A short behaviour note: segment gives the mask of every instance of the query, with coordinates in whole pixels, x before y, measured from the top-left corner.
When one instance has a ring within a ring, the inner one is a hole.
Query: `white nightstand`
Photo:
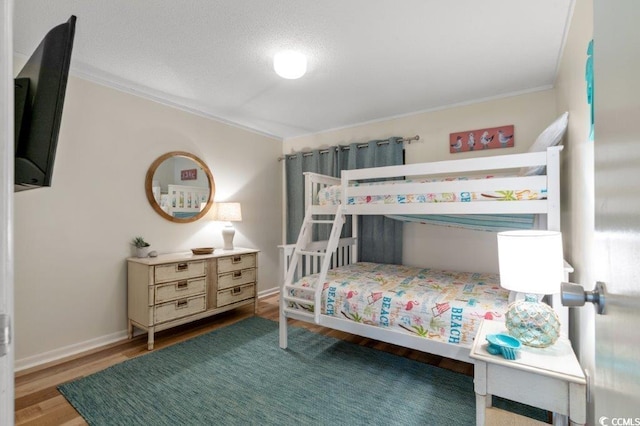
[[[586,423],[586,381],[585,376],[567,338],[562,336],[554,345],[547,348],[534,348],[523,345],[516,360],[508,360],[499,355],[491,355],[486,350],[487,345],[486,334],[507,333],[503,322],[483,320],[471,349],[470,357],[474,359],[474,387],[476,395],[476,422],[478,426],[484,425],[487,421],[487,408],[491,408],[491,396],[495,395],[508,399],[544,409],[554,413],[554,424],[559,425],[567,424],[567,418],[574,424],[582,425]]]

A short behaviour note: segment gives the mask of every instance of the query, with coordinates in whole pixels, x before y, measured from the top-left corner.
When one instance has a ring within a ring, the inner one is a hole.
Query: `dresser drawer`
[[[218,274],[250,268],[254,268],[256,265],[256,257],[255,253],[250,253],[248,254],[235,255],[221,258],[217,259],[217,268]]]
[[[255,286],[252,282],[251,284],[243,285],[238,286],[221,291],[218,291],[217,296],[217,307],[221,307],[227,305],[247,299],[253,298],[255,294]]]
[[[170,302],[158,305],[155,307],[154,316],[154,323],[156,324],[187,316],[205,311],[206,306],[205,295],[201,295],[180,299]]]
[[[205,275],[205,260],[200,261],[187,261],[155,266],[155,270],[154,275],[156,283],[175,281],[192,278]]]
[[[193,295],[205,293],[206,285],[205,277],[201,277],[193,279],[177,281],[164,284],[155,285],[155,304],[156,304],[175,299],[188,297]]]
[[[255,282],[256,276],[256,269],[244,269],[218,275],[218,290],[222,290],[227,288],[240,286],[241,285]]]

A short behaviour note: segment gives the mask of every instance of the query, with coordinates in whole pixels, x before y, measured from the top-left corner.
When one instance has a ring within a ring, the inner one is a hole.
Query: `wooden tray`
[[[192,253],[196,255],[210,254],[213,253],[214,249],[213,247],[204,247],[202,248],[195,248],[191,249]]]

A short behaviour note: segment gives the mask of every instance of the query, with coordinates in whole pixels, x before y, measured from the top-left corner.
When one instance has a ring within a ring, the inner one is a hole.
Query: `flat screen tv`
[[[15,79],[15,171],[14,192],[46,186],[51,186],[52,176],[69,70],[75,30],[76,17],[72,15],[67,22],[55,27],[48,32]]]

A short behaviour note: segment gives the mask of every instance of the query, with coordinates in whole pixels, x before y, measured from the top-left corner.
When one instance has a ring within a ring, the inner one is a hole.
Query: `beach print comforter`
[[[502,201],[537,200],[546,198],[547,193],[546,188],[535,188],[531,189],[480,192],[466,191],[437,193],[417,194],[379,195],[348,197],[347,205],[366,204],[394,204],[417,203],[450,202],[493,201],[497,200]],[[487,175],[472,177],[453,177],[433,179],[427,179],[388,181],[371,183],[353,184],[355,186],[391,184],[438,182],[479,179],[488,179],[496,177],[508,177],[504,176]],[[321,189],[318,193],[318,205],[336,205],[341,203],[341,185],[333,185]]]
[[[357,322],[391,329],[442,342],[470,346],[480,323],[483,318],[502,320],[507,309],[509,291],[500,288],[498,274],[455,272],[416,267],[360,262],[329,271],[323,287],[321,313]],[[317,273],[303,278],[297,282],[297,286],[314,288],[317,277]],[[290,291],[292,296],[313,300],[313,294],[295,289]],[[290,303],[290,306],[312,311],[312,306],[301,303]]]

